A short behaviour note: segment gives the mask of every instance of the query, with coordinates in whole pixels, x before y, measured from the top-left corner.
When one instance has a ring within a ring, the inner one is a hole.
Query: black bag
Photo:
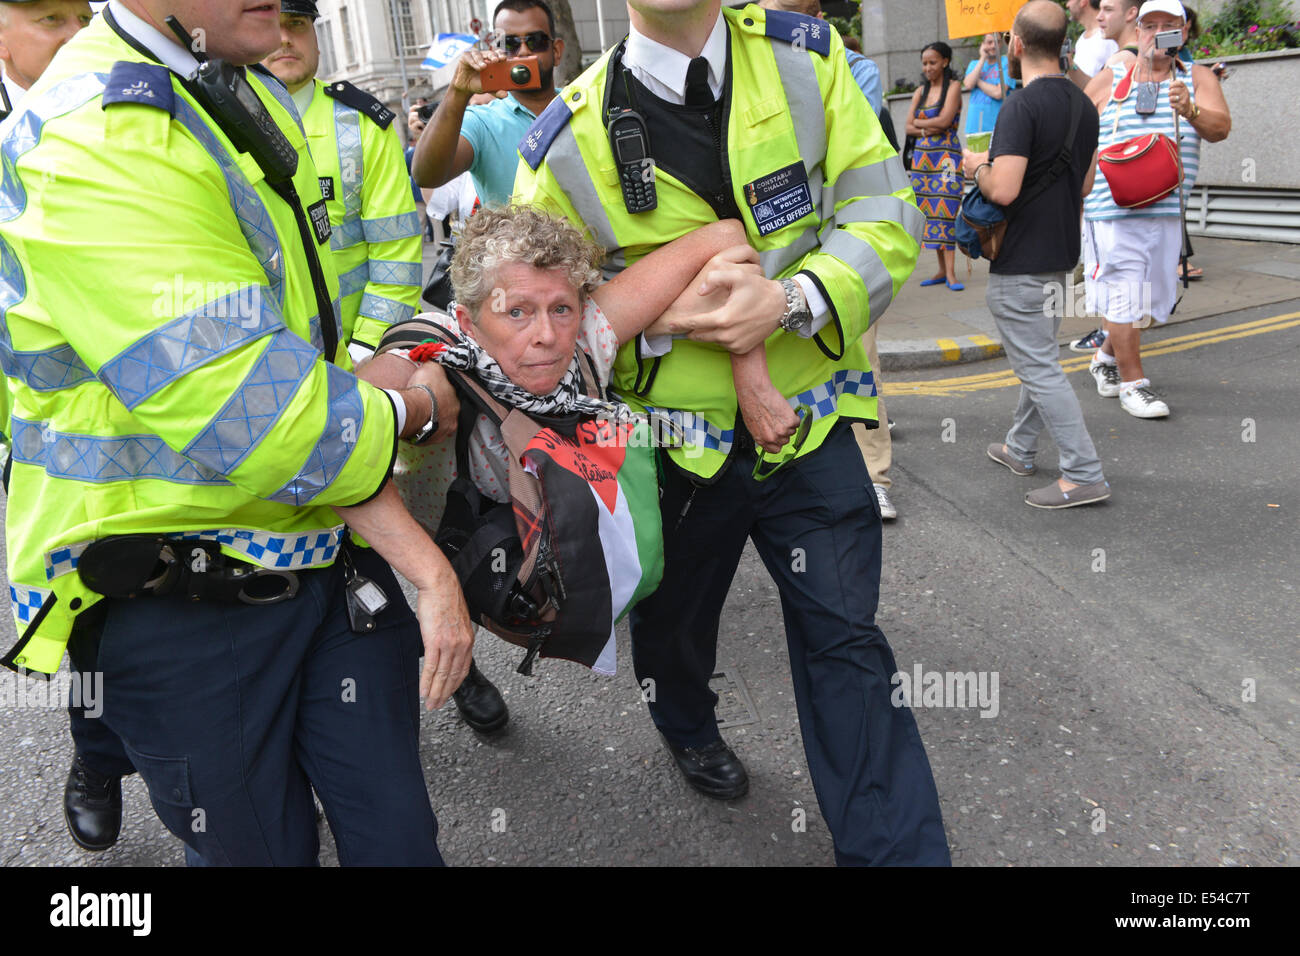
[[[441,251],[433,267],[429,281],[422,293],[423,299],[440,311],[446,313],[454,296],[450,276],[450,267],[456,244],[454,237],[443,241],[440,245]]]

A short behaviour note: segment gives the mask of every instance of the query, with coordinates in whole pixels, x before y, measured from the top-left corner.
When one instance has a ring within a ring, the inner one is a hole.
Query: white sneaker
[[[873,484],[881,514],[883,520],[892,520],[897,518],[897,511],[892,503],[885,487],[879,484]]]
[[[1102,397],[1114,397],[1119,395],[1121,380],[1117,365],[1101,363],[1094,360],[1089,366],[1089,370],[1095,380],[1098,394]]]
[[[1166,402],[1160,399],[1148,386],[1141,385],[1125,389],[1119,393],[1120,403],[1124,410],[1135,417],[1144,418],[1154,418],[1165,417],[1170,414],[1170,409]]]

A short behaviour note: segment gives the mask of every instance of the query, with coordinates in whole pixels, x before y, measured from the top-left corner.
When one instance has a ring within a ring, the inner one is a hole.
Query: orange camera
[[[480,71],[480,78],[484,92],[493,92],[501,90],[541,90],[541,80],[537,56],[529,56],[504,60],[489,64]]]

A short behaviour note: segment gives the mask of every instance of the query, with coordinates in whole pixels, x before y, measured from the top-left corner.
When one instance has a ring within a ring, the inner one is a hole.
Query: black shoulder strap
[[[346,81],[337,81],[324,86],[324,92],[332,98],[366,115],[382,129],[387,129],[395,117],[395,113],[387,108],[376,98]]]
[[[1028,192],[1024,192],[1006,208],[1005,216],[1008,220],[1017,212],[1040,195],[1069,170],[1073,157],[1073,145],[1082,113],[1083,95],[1075,96],[1072,90],[1071,94],[1070,121],[1068,132],[1061,148],[1045,175],[1039,179]]]

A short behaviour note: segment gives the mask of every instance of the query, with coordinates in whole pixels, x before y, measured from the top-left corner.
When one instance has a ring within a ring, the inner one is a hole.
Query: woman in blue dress
[[[965,286],[956,281],[954,221],[961,203],[964,180],[961,171],[962,149],[957,126],[961,103],[961,89],[949,68],[952,52],[946,43],[935,41],[922,50],[921,64],[925,82],[913,95],[905,132],[917,138],[913,149],[910,175],[919,208],[926,217],[922,246],[936,250],[939,270],[935,276],[922,280],[923,286],[945,283],[952,291],[961,291]]]

